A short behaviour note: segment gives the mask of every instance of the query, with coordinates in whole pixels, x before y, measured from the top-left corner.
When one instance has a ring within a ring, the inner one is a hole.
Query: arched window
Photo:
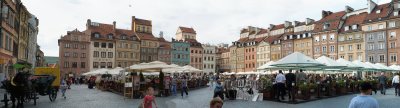
[[[113,39],[113,34],[108,34],[107,37],[109,39]]]
[[[127,38],[127,37],[124,33],[121,37],[121,39],[126,40]]]
[[[100,38],[100,34],[97,32],[92,34],[95,38]]]

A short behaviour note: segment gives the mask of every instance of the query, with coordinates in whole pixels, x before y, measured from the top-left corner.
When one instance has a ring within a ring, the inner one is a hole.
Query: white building
[[[28,55],[27,62],[32,64],[32,69],[34,69],[36,65],[36,59],[37,43],[37,37],[39,29],[38,26],[38,19],[35,17],[37,16],[31,15],[31,17],[28,21],[28,26],[29,30],[28,31],[29,35],[28,44]]]
[[[215,73],[216,71],[216,65],[217,59],[216,57],[217,47],[212,45],[207,44],[203,44],[202,46],[204,51],[203,56],[203,72],[211,72]]]

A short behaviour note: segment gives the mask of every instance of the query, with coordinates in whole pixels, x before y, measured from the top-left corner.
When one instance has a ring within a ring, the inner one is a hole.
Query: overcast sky
[[[219,43],[230,43],[238,39],[240,29],[249,26],[255,26],[264,28],[268,28],[269,24],[279,24],[285,21],[295,21],[293,20],[303,21],[307,18],[311,18],[317,20],[321,19],[321,10],[338,11],[342,11],[347,4],[355,9],[365,8],[368,0],[23,0],[23,2],[31,13],[37,16],[39,20],[39,29],[38,42],[46,56],[58,56],[58,45],[57,41],[61,35],[65,35],[67,31],[70,31],[76,28],[81,31],[85,30],[86,19],[90,19],[95,22],[112,24],[113,20],[117,22],[117,28],[130,29],[131,23],[131,16],[135,16],[139,18],[152,20],[153,26],[153,34],[158,37],[159,31],[163,31],[166,38],[170,38],[174,37],[178,26],[182,26],[193,27],[197,32],[197,39],[202,43],[218,44]],[[373,0],[379,4],[390,2],[390,0]]]

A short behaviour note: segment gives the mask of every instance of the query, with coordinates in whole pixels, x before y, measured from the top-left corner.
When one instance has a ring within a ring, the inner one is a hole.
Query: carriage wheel
[[[8,100],[9,102],[7,95],[7,93],[4,93],[4,100],[1,100],[4,102],[5,108],[9,107],[8,106]]]
[[[57,90],[55,88],[51,88],[49,95],[48,93],[50,101],[54,102],[56,100],[57,94]]]

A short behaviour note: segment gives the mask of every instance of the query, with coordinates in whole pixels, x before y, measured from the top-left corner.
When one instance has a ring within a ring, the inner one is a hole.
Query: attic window
[[[398,16],[398,11],[396,11],[392,14],[394,14],[394,16]]]
[[[323,27],[324,30],[328,29],[330,25],[329,23],[325,23]]]
[[[379,13],[377,14],[381,13],[381,10],[377,10],[376,13]]]
[[[348,31],[349,30],[349,26],[345,26],[345,31]]]
[[[96,38],[100,38],[100,34],[99,33],[95,33],[94,36]]]
[[[126,40],[127,37],[124,35],[122,37],[123,40]]]
[[[109,34],[108,37],[108,39],[113,39],[113,35],[111,34]]]
[[[355,30],[356,30],[358,25],[352,25],[352,29]]]

